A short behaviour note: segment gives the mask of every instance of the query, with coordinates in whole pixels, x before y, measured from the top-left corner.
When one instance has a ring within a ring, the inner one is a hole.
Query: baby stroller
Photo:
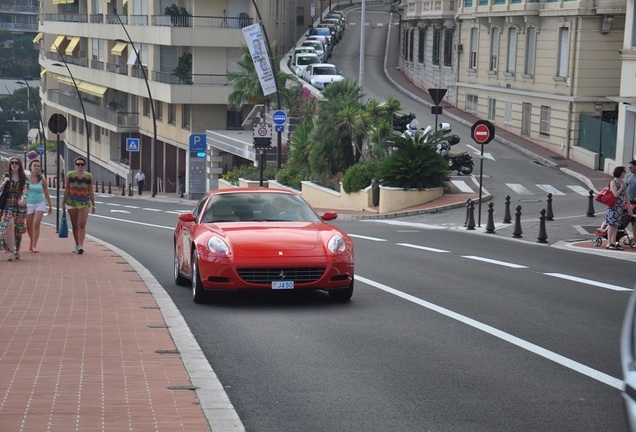
[[[623,237],[627,237],[626,242],[632,248],[636,248],[636,239],[632,238],[630,239],[629,235],[626,229],[631,223],[631,217],[629,214],[627,204],[624,204],[623,208],[623,212],[616,236],[616,241],[619,242]],[[598,247],[602,246],[603,239],[607,239],[607,229],[608,227],[604,221],[601,226],[595,230],[595,236],[592,242],[593,246]]]

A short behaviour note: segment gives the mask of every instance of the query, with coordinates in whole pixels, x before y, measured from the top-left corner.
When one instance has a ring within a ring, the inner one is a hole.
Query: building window
[[[443,65],[447,67],[452,67],[453,38],[453,29],[446,29],[444,37],[444,48],[443,61]]]
[[[162,111],[163,103],[160,101],[155,101],[155,116],[156,120],[161,120],[162,118]]]
[[[478,28],[472,28],[471,31],[470,45],[469,62],[469,69],[477,69],[477,59],[478,37]]]
[[[96,125],[94,129],[95,133],[93,139],[94,141],[99,142],[101,138],[101,129],[100,127]]]
[[[517,29],[514,27],[509,28],[508,52],[507,53],[507,65],[506,72],[511,73],[515,72],[516,55],[517,47]]]
[[[494,121],[496,116],[496,99],[492,98],[488,98],[488,116],[487,118]]]
[[[425,43],[425,35],[426,29],[424,28],[420,29],[419,33],[418,52],[418,62],[420,63],[424,63]]]
[[[414,57],[414,34],[415,30],[413,28],[410,32],[409,43],[409,47],[408,60],[412,62]]]
[[[476,95],[470,94],[466,94],[466,110],[470,112],[478,112],[478,96]]]
[[[150,114],[150,102],[148,98],[144,98],[143,101],[143,115],[145,116],[149,116]]]
[[[559,48],[557,70],[557,76],[563,78],[567,77],[568,62],[569,46],[569,30],[566,26],[559,29]]]
[[[524,74],[529,75],[533,75],[535,58],[536,34],[536,27],[528,27],[526,30],[526,44],[525,57]]]
[[[522,108],[521,130],[521,134],[528,136],[530,135],[531,125],[531,115],[532,105],[529,103],[523,103]]]
[[[491,29],[491,44],[490,63],[489,70],[493,72],[497,71],[500,35],[499,28],[495,27]]]
[[[540,135],[546,136],[550,136],[550,128],[551,108],[548,106],[541,106],[540,125]]]
[[[432,51],[432,65],[440,65],[440,59],[441,29],[436,28],[433,32]]]
[[[402,55],[403,58],[407,58],[409,33],[408,29],[405,28],[404,31],[403,36]]]
[[[174,104],[168,104],[168,123],[174,125],[176,124],[176,105]]]
[[[81,135],[85,134],[84,133],[84,124],[83,120],[80,120],[79,122],[78,133]]]
[[[186,104],[182,105],[182,118],[181,127],[185,129],[190,129],[190,105]]]
[[[71,116],[71,125],[72,131],[76,131],[77,129],[77,118],[75,116]]]
[[[504,123],[506,125],[511,125],[512,121],[512,102],[510,101],[506,101],[505,104]]]

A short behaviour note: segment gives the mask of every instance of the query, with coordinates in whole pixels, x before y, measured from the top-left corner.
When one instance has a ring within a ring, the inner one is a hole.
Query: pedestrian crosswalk
[[[549,184],[529,184],[525,185],[517,183],[506,183],[505,185],[510,189],[512,193],[522,196],[534,196],[532,195],[544,196],[548,194],[552,194],[552,196],[560,196],[572,194],[588,197],[589,195],[589,189],[579,185],[567,185],[556,187]],[[461,193],[478,193],[478,186],[474,182],[458,179],[451,179],[451,182],[456,189]]]

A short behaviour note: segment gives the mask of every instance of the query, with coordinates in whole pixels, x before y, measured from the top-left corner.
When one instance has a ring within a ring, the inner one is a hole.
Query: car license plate
[[[294,281],[272,281],[272,289],[294,289]]]

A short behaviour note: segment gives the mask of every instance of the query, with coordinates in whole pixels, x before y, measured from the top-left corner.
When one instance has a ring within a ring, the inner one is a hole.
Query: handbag
[[[4,210],[9,193],[8,186],[9,183],[6,183],[2,190],[0,190],[0,211]]]
[[[68,236],[68,227],[66,215],[66,211],[63,211],[63,212],[60,224],[59,231],[58,236],[59,234],[59,238],[67,238]]]
[[[609,207],[614,207],[617,199],[614,195],[611,189],[610,185],[608,185],[599,192],[595,198],[597,202],[604,204]]]

